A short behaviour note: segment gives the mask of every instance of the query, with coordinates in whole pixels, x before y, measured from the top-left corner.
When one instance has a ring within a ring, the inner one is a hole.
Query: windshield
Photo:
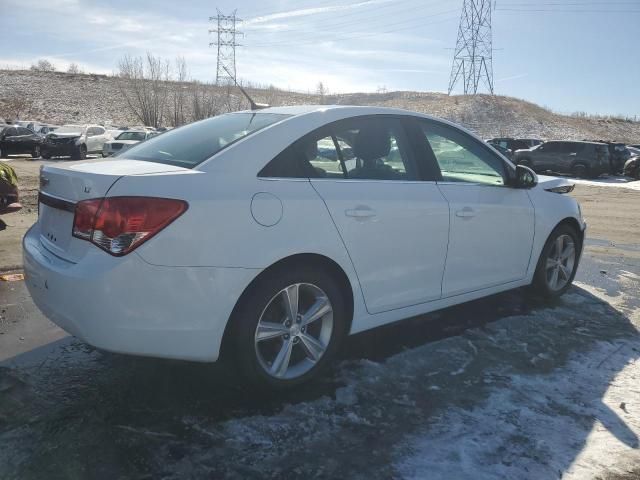
[[[289,115],[264,113],[235,113],[214,117],[171,130],[128,149],[125,155],[129,159],[155,162],[190,168],[194,167],[204,161],[231,144],[259,130],[289,117]]]
[[[55,134],[61,133],[66,134],[74,133],[80,135],[81,135],[84,129],[84,127],[75,125],[68,125],[66,126],[62,126],[56,129]]]
[[[119,135],[118,135],[116,139],[119,140],[128,140],[143,141],[145,138],[145,133],[143,132],[124,132]]]

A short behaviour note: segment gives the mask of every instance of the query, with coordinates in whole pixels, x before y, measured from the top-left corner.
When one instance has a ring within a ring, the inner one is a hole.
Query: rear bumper
[[[39,237],[39,227],[36,223],[23,238],[23,249],[26,284],[36,305],[52,321],[71,334],[94,346],[108,351],[137,355],[198,361],[217,361],[225,327],[236,301],[258,271],[249,269],[202,267],[166,267],[150,265],[135,253],[118,258],[92,248],[79,263],[72,263],[55,256],[42,246]]]

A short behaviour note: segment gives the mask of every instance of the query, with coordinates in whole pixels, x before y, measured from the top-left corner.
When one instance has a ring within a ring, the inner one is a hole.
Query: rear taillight
[[[148,197],[109,197],[111,198],[95,199],[81,201],[76,204],[73,229],[73,236],[85,240],[89,241],[112,255],[119,256],[127,254],[152,237],[172,222],[188,209],[188,204],[182,200]]]

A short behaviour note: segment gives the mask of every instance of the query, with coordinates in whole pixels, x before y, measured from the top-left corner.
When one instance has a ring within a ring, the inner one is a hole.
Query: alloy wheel
[[[275,378],[288,380],[298,378],[311,370],[323,356],[329,345],[334,325],[332,305],[326,293],[315,285],[308,283],[297,283],[282,289],[270,300],[260,316],[254,336],[255,350],[258,361],[265,373]]]
[[[553,244],[546,261],[545,270],[547,284],[550,290],[554,291],[558,291],[565,287],[570,280],[574,269],[576,257],[576,252],[574,240],[568,234],[564,234],[557,237]]]

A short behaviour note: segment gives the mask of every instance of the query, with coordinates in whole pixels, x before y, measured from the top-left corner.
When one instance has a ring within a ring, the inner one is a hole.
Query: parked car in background
[[[623,170],[623,175],[640,180],[640,150],[629,146],[629,149],[633,154],[625,163]]]
[[[610,143],[609,146],[611,173],[617,174],[618,173],[622,173],[626,162],[631,156],[631,152],[628,150],[627,146],[623,143]]]
[[[23,238],[26,284],[37,306],[56,324],[81,339],[107,351],[210,362],[224,355],[252,382],[270,388],[292,387],[316,376],[337,354],[347,335],[529,284],[546,297],[559,297],[571,286],[582,251],[585,225],[576,200],[566,194],[573,186],[565,179],[537,177],[529,168],[514,165],[480,139],[453,124],[418,113],[375,107],[295,106],[224,114],[190,124],[137,144],[113,160],[98,160],[77,165],[53,164],[43,166],[38,221]]]
[[[111,138],[104,127],[97,125],[65,125],[56,129],[54,132],[47,134],[42,144],[42,157],[46,159],[56,156],[69,156],[73,159],[84,159],[88,153],[101,153],[103,144]]]
[[[26,127],[7,125],[0,125],[0,158],[6,157],[7,155],[28,154],[35,158],[39,158],[41,155],[42,137]]]
[[[41,125],[35,132],[43,136],[56,130],[60,126],[52,125]]]
[[[622,173],[625,163],[631,156],[631,152],[628,151],[627,147],[624,143],[601,140],[586,140],[589,141],[594,141],[606,144],[609,150],[609,159],[610,165],[609,172],[612,174],[617,174]]]
[[[130,130],[122,132],[113,140],[108,141],[103,144],[102,153],[102,157],[107,157],[125,150],[136,144],[146,140],[156,135],[155,132],[148,130]]]
[[[490,143],[491,146],[497,150],[506,157],[511,160],[513,159],[513,151],[505,147],[498,143]]]
[[[0,162],[0,214],[4,214],[14,212],[20,210],[22,207],[19,201],[18,182],[15,170],[8,164],[4,162]]]
[[[511,150],[511,152],[521,149],[528,149],[536,146],[542,143],[542,140],[529,139],[525,139],[506,137],[500,137],[496,138],[490,139],[486,142],[492,145],[498,145],[505,149]]]
[[[579,178],[595,178],[609,171],[609,150],[607,145],[602,143],[579,141],[550,141],[529,149],[518,150],[514,152],[514,159],[515,163],[528,166],[537,172],[550,171],[556,173],[571,174]]]
[[[26,120],[24,121],[17,121],[16,120],[15,125],[24,127],[29,129],[35,132],[42,126],[44,125],[44,124],[38,121],[32,121]]]

